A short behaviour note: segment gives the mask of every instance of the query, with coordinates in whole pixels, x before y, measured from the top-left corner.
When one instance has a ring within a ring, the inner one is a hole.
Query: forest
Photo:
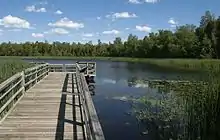
[[[114,41],[107,43],[103,43],[98,39],[98,44],[94,45],[91,41],[84,44],[80,43],[58,42],[48,43],[47,41],[43,42],[32,42],[18,43],[4,42],[0,44],[0,56],[70,56],[75,57],[86,56],[93,57],[97,56],[102,57],[121,57],[144,58],[217,58],[217,60],[220,56],[220,17],[216,17],[214,14],[207,10],[202,18],[201,16],[200,24],[198,27],[194,25],[190,24],[183,25],[176,27],[175,31],[167,30],[160,30],[157,32],[153,32],[141,39],[134,35],[130,34],[125,42],[122,42],[122,39],[120,37],[116,37]]]

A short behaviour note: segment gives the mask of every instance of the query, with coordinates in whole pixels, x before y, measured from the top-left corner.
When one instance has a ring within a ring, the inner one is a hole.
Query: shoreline
[[[61,56],[0,56],[0,59],[26,59],[53,60],[89,60],[87,61],[96,60],[110,61],[117,62],[129,62],[146,64],[152,67],[159,68],[168,69],[178,71],[178,70],[183,71],[201,71],[205,70],[211,66],[220,66],[220,60],[216,59],[186,59],[180,58],[176,59],[170,58],[137,58],[117,57],[79,57]]]

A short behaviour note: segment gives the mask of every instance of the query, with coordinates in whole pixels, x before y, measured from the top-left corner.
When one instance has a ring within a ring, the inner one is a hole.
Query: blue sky
[[[99,39],[104,42],[111,41],[118,36],[125,40],[130,33],[137,35],[140,39],[150,32],[154,32],[160,29],[167,29],[174,30],[176,25],[180,25],[188,23],[198,25],[201,17],[207,9],[213,12],[216,16],[220,16],[220,12],[219,8],[220,2],[219,0],[143,0],[0,0],[0,42],[7,41],[17,42],[32,41],[42,41],[47,40],[50,42],[54,41],[81,42],[86,42],[91,41],[95,42]]]

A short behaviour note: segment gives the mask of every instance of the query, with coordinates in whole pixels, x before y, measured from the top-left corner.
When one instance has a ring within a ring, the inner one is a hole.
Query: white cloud
[[[117,34],[121,33],[117,30],[111,30],[107,31],[103,31],[103,34]]]
[[[168,22],[172,28],[177,26],[178,24],[178,23],[174,18],[170,18],[168,21]]]
[[[109,18],[112,16],[109,14],[104,17]]]
[[[82,23],[80,23],[74,22],[65,17],[66,18],[63,18],[58,21],[54,23],[50,23],[47,25],[54,27],[70,28],[75,29],[84,28],[84,24]]]
[[[36,12],[46,12],[46,9],[44,8],[39,8],[41,9],[36,9]]]
[[[59,34],[57,35],[69,34],[69,31],[65,30],[67,29],[59,28],[55,28],[51,30],[52,33]]]
[[[45,31],[42,33],[47,34],[56,34],[60,35],[69,34],[69,31],[65,29],[61,28],[54,28],[48,31]]]
[[[168,22],[170,24],[176,24],[176,21],[172,18],[170,18]]]
[[[146,3],[155,3],[159,2],[159,0],[145,0]]]
[[[98,20],[99,20],[102,18],[100,17],[95,18]]]
[[[34,6],[36,5],[31,5],[33,6],[27,6],[25,9],[25,11],[30,12],[47,12],[46,8],[40,8],[38,9]]]
[[[43,38],[44,36],[44,34],[38,33],[32,33],[32,37],[39,38]]]
[[[85,37],[91,37],[95,36],[91,33],[86,33],[82,35]]]
[[[142,3],[138,0],[129,0],[129,3],[136,4],[140,4]]]
[[[125,30],[129,30],[131,28],[125,28]]]
[[[63,14],[63,12],[59,10],[58,10],[54,13],[59,15]]]
[[[112,17],[113,19],[117,18],[115,19],[120,18],[135,18],[138,16],[136,14],[132,13],[125,12],[121,12],[119,13],[114,13],[111,15],[106,15],[107,18]]]
[[[146,25],[142,26],[137,25],[136,28],[138,31],[147,32],[151,32],[152,28],[151,28],[147,26]]]
[[[14,17],[10,15],[9,15],[5,17],[2,18],[4,19],[0,19],[0,25],[2,25],[7,28],[9,27],[16,28],[30,28],[30,23],[27,21],[18,17]]]

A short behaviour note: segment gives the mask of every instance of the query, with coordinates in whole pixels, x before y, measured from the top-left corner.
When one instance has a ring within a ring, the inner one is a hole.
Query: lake
[[[133,111],[131,102],[129,100],[130,97],[136,98],[141,97],[147,94],[156,94],[158,89],[150,88],[145,80],[160,79],[167,79],[171,80],[184,79],[184,80],[191,79],[195,79],[199,78],[199,75],[194,73],[165,71],[162,69],[154,69],[150,67],[145,64],[137,63],[118,62],[102,61],[95,61],[97,66],[97,75],[95,78],[95,84],[93,100],[101,123],[106,140],[153,140],[155,139],[147,135],[143,135],[142,132],[144,131],[134,115],[132,115],[132,111]],[[42,60],[26,59],[26,61],[45,62],[55,64],[68,64],[75,63],[75,60]]]

